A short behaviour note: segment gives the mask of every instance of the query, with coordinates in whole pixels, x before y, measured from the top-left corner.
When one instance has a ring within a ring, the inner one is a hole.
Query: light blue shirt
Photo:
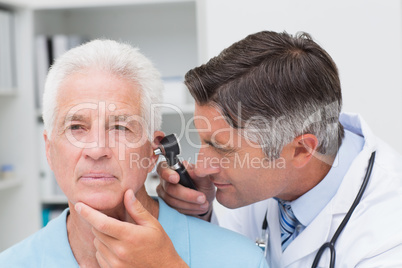
[[[251,241],[241,235],[206,222],[193,217],[183,215],[166,205],[162,199],[158,199],[159,203],[159,215],[158,219],[164,229],[172,241],[176,250],[183,260],[192,268],[200,267],[214,267],[218,268],[225,267],[231,268],[236,267],[242,268],[253,267],[264,268],[268,266],[261,250]],[[79,267],[77,262],[74,257],[68,239],[66,221],[69,211],[67,208],[60,216],[47,224],[47,226],[16,245],[0,253],[0,267],[19,267],[23,268],[28,267]]]
[[[337,154],[332,167],[328,173],[322,181],[309,191],[295,200],[289,203],[297,219],[302,225],[298,232],[300,233],[305,227],[309,225],[312,221],[323,209],[335,195],[342,181],[350,167],[353,161],[363,148],[364,142],[364,138],[345,129],[345,135],[340,148]]]

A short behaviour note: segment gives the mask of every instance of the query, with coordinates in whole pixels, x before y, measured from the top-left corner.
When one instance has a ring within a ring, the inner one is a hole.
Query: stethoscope
[[[353,203],[333,236],[330,241],[323,244],[318,251],[313,262],[312,267],[313,268],[317,267],[322,255],[327,248],[330,250],[330,268],[334,268],[335,264],[336,255],[335,246],[336,241],[341,233],[348,222],[353,212],[359,203],[364,193],[370,178],[374,163],[376,151],[371,154],[369,161],[367,170],[362,184],[360,189]],[[264,252],[264,256],[266,256],[268,249],[268,237],[269,235],[267,229],[268,225],[267,218],[267,211],[262,225],[262,232],[261,237],[257,239],[256,243]]]

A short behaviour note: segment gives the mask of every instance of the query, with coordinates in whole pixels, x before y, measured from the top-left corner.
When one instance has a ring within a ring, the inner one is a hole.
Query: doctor
[[[262,245],[267,242],[266,251],[267,260],[271,267],[329,267],[331,262],[334,267],[402,267],[402,158],[373,134],[359,115],[340,114],[342,100],[340,83],[337,68],[330,56],[305,33],[292,36],[288,34],[263,31],[253,34],[227,48],[207,63],[186,73],[185,82],[196,102],[194,123],[199,133],[202,145],[195,165],[188,165],[189,172],[196,184],[199,191],[189,189],[177,184],[179,178],[176,173],[159,165],[159,173],[163,179],[158,187],[158,194],[171,206],[186,214],[199,215],[206,213],[202,218],[211,221],[218,221],[220,225],[243,234],[254,240],[259,237]],[[230,209],[216,216],[211,203],[215,197],[223,205]],[[323,248],[321,257],[317,257],[320,247],[333,240],[329,247]],[[263,226],[268,235],[263,235]]]

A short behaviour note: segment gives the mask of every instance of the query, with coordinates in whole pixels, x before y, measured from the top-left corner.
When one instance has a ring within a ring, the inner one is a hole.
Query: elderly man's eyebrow
[[[67,115],[65,119],[65,122],[74,121],[83,121],[85,120],[85,116],[77,114],[70,114],[72,115]]]
[[[120,115],[110,115],[109,118],[109,124],[116,123],[124,123],[133,128],[137,128],[142,126],[144,123],[143,118],[137,115],[126,114],[122,114]]]
[[[122,114],[120,115],[110,115],[109,118],[110,121],[116,121],[114,122],[125,121],[129,121],[128,119],[133,115],[126,114]]]
[[[85,121],[85,119],[86,117],[82,115],[76,114],[70,114],[66,116],[64,121],[60,122],[60,127],[62,127],[68,124],[70,123],[68,122],[76,121],[80,122]]]
[[[70,122],[76,121],[81,122],[85,121],[86,117],[84,115],[76,114],[70,114],[66,115],[65,119],[59,123],[58,127],[63,128],[67,126]]]

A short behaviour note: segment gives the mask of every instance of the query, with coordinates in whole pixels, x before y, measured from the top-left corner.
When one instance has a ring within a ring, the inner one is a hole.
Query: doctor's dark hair
[[[341,87],[337,67],[328,53],[312,40],[308,33],[297,33],[294,37],[286,32],[280,33],[263,31],[251,35],[227,48],[206,63],[187,72],[185,79],[185,83],[198,105],[208,105],[218,108],[231,126],[239,130],[242,135],[261,146],[266,156],[272,160],[279,157],[284,145],[290,143],[294,138],[303,134],[314,134],[318,139],[319,143],[318,152],[322,154],[335,155],[341,144],[344,133],[343,126],[338,122],[342,103]]]

